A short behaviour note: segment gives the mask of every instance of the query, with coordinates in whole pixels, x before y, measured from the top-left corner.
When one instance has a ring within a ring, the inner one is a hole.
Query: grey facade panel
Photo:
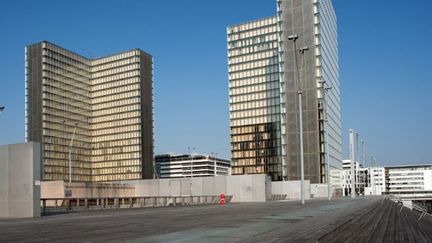
[[[141,85],[141,122],[143,129],[141,130],[142,134],[142,148],[141,152],[142,168],[142,179],[153,179],[154,175],[153,154],[153,89],[153,68],[152,57],[140,50],[141,66],[141,71],[140,75]]]

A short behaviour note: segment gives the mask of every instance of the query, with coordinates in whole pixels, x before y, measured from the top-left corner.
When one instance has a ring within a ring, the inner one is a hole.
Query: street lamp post
[[[76,132],[76,130],[78,123],[75,123],[74,126],[74,128],[70,143],[69,148],[69,184],[71,183],[72,179],[72,166],[71,155],[73,143]]]
[[[325,79],[320,81],[323,91],[323,98],[324,108],[323,106],[324,114],[324,124],[325,147],[325,151],[326,171],[326,177],[327,185],[328,199],[330,202],[331,198],[331,193],[330,172],[330,158],[329,154],[328,127],[328,112],[327,114],[328,107],[326,97],[328,90],[332,89],[332,87],[325,87],[326,83]]]
[[[303,126],[302,95],[303,91],[301,86],[302,84],[300,78],[300,74],[298,64],[297,51],[297,47],[296,42],[298,38],[298,35],[289,35],[287,40],[292,40],[293,42],[293,48],[295,60],[294,59],[295,63],[297,74],[296,76],[294,71],[294,79],[297,79],[298,88],[297,95],[298,93],[299,115],[299,124],[300,146],[300,164],[301,170],[300,168],[301,180],[301,203],[303,204],[305,203],[304,182],[304,159],[303,130]],[[304,61],[304,52],[310,49],[307,47],[303,47],[299,49],[299,50],[302,55]]]
[[[355,157],[354,138],[354,133],[353,129],[350,129],[349,132],[349,136],[350,154],[351,172],[351,198],[355,198],[355,174],[354,165]]]
[[[375,180],[375,159],[373,155],[371,156],[372,170],[371,177],[372,191],[373,191],[372,195],[376,196]]]

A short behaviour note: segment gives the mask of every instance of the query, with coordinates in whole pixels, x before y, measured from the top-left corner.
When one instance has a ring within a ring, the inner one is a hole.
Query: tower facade
[[[231,141],[233,174],[258,173],[267,173],[275,180],[300,180],[300,144],[298,91],[302,90],[302,103],[305,173],[305,178],[313,183],[326,183],[327,173],[338,182],[342,169],[342,143],[337,35],[337,21],[331,0],[277,0],[277,16],[275,16],[228,27],[228,50],[230,98]],[[239,131],[251,131],[249,135],[237,142]],[[264,130],[260,134],[258,126],[269,123],[273,125]],[[261,156],[265,154],[271,154],[273,159],[263,160]],[[249,153],[243,148],[255,148],[255,152]],[[304,47],[309,47],[302,53],[298,51]],[[328,162],[331,171],[325,170]],[[260,146],[261,141],[269,147]],[[295,45],[292,36],[297,36]],[[248,130],[247,126],[257,128]],[[261,170],[246,168],[262,168]],[[247,158],[248,164],[243,163]]]
[[[134,50],[96,59],[90,59],[45,41],[26,47],[26,112],[27,140],[41,142],[42,146],[42,180],[69,180],[69,167],[71,167],[71,181],[82,182],[123,180],[153,178],[152,75],[152,57],[141,50]]]

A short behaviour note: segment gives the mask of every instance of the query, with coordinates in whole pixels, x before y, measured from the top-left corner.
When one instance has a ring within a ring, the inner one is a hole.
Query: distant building
[[[352,188],[351,187],[353,178],[355,181],[355,191],[356,195],[364,194],[364,190],[367,185],[366,180],[367,174],[367,170],[364,169],[359,162],[355,162],[354,165],[354,176],[351,175],[351,161],[349,160],[343,160],[343,181],[342,185],[343,193],[344,196],[351,195]]]
[[[153,57],[138,49],[132,50],[109,56],[92,59],[80,55],[48,42],[44,41],[26,47],[26,124],[27,140],[41,143],[42,164],[41,168],[42,180],[60,180],[78,182],[99,182],[121,180],[131,180],[153,178],[153,108],[152,103]],[[69,178],[69,159],[71,163],[71,178]]]
[[[331,0],[300,1],[296,0],[277,0],[277,15],[230,26],[227,28],[228,52],[229,90],[232,167],[232,175],[251,174],[268,174],[273,181],[300,180],[300,143],[298,90],[302,89],[303,99],[303,120],[305,179],[315,183],[326,183],[327,162],[330,166],[330,180],[333,185],[339,184],[340,176],[335,170],[342,171],[342,141],[337,33],[337,19]],[[298,35],[296,50],[293,50],[293,41],[288,38],[292,35]],[[322,80],[331,88],[324,99],[324,86]],[[310,47],[302,56],[298,48]],[[295,55],[299,56],[298,67],[295,60]],[[301,87],[298,83],[301,76]]]
[[[230,175],[230,161],[212,156],[199,154],[194,154],[172,155],[166,154],[168,155],[155,155],[155,165],[157,174],[159,178],[173,178],[196,177],[205,177],[209,176]]]
[[[365,190],[365,195],[380,195],[384,192],[385,192],[386,183],[385,176],[385,168],[383,167],[368,167],[367,169],[366,167],[367,173],[367,178]]]
[[[403,165],[399,166],[389,166],[385,167],[385,174],[386,186],[385,191],[390,194],[407,193],[417,193],[422,192],[429,191],[429,194],[432,190],[432,165]]]

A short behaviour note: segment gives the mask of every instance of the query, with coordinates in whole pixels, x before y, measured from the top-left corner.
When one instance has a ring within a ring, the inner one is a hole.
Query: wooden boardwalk
[[[432,220],[428,217],[418,220],[421,214],[406,208],[390,200],[386,200],[381,202],[378,206],[369,208],[364,213],[340,223],[340,224],[317,240],[319,242],[432,242]]]
[[[261,203],[248,203],[228,204],[224,206],[194,206],[91,211],[51,216],[33,219],[0,220],[0,242],[147,242],[305,242],[432,242],[432,223],[430,218],[424,218],[418,222],[419,214],[404,207],[400,212],[400,206],[391,201],[383,201],[378,196],[368,198],[346,199],[337,199],[330,201],[317,199],[306,201],[305,205],[292,201],[280,201]]]

